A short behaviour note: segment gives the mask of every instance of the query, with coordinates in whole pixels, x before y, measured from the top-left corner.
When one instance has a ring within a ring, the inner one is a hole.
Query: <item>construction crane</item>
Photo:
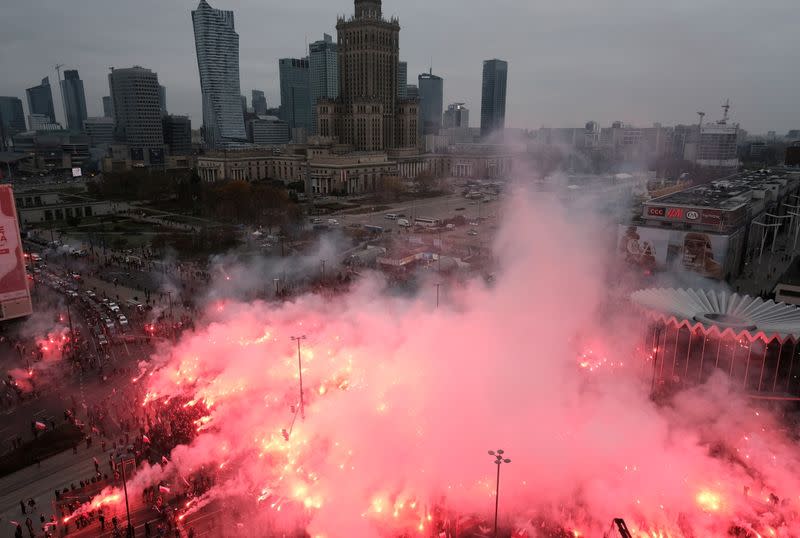
[[[729,110],[731,107],[729,100],[730,99],[726,99],[725,103],[722,107],[724,111],[724,115],[721,123],[725,124],[726,123],[727,123],[729,112]]]

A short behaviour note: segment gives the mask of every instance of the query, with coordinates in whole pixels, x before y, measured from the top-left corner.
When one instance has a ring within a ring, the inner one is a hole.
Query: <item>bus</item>
[[[373,233],[380,234],[384,232],[384,228],[379,226],[369,225],[364,225],[364,229],[369,232]]]
[[[437,227],[441,225],[441,220],[427,217],[417,217],[415,220],[415,225],[423,227]]]

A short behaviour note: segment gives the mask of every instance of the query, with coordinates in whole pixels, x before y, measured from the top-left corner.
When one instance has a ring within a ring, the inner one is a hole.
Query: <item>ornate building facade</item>
[[[355,0],[355,15],[349,18],[340,18],[337,23],[339,79],[339,97],[335,99],[321,99],[315,104],[317,111],[317,132],[324,137],[335,137],[342,143],[351,145],[358,151],[380,151],[390,148],[418,146],[418,101],[398,100],[399,36],[400,27],[398,19],[383,19],[381,0]]]

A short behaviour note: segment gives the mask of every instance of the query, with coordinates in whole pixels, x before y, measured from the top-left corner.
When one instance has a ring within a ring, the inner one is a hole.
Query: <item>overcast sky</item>
[[[445,103],[464,101],[471,110],[471,126],[479,125],[482,60],[497,57],[509,61],[507,125],[512,127],[579,126],[592,119],[606,125],[615,120],[638,125],[687,123],[697,121],[696,111],[704,110],[710,119],[718,119],[724,99],[731,98],[733,118],[752,133],[800,129],[800,41],[798,0],[406,0],[384,0],[384,14],[400,17],[400,56],[409,63],[409,83],[433,63],[433,71],[444,78]],[[56,62],[78,70],[84,81],[89,115],[102,115],[101,96],[108,94],[108,66],[127,67],[136,64],[155,70],[166,89],[169,113],[190,115],[195,128],[202,122],[200,89],[190,12],[198,3],[194,0],[0,0],[3,28],[0,32],[0,95],[20,96],[28,113],[24,90],[49,74],[54,81]],[[278,58],[305,56],[306,42],[322,38],[323,31],[335,35],[336,15],[353,13],[353,0],[208,0],[213,7],[234,10],[236,28],[240,36],[241,86],[249,101],[251,88],[264,89],[270,107],[279,105]],[[57,116],[63,119],[59,94],[54,88]]]

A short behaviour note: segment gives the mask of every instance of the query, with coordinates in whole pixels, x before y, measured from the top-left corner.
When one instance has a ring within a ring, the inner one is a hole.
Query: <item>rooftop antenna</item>
[[[724,114],[722,122],[723,124],[727,123],[729,112],[729,110],[731,107],[729,100],[730,99],[726,99],[725,103],[722,107],[724,111]]]

